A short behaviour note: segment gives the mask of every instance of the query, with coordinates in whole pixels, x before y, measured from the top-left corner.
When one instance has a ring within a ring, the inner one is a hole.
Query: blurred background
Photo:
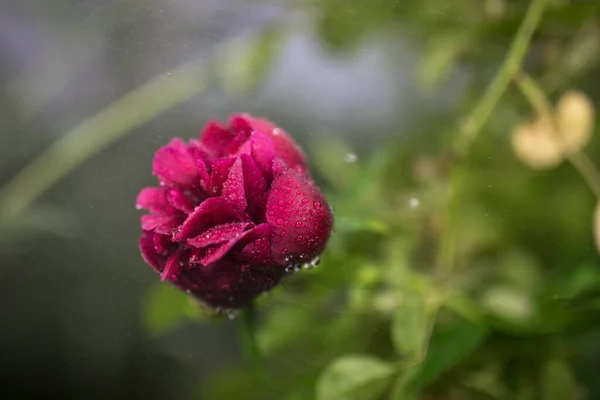
[[[600,399],[600,271],[593,211],[598,200],[600,142],[595,138],[594,105],[600,95],[600,3],[590,0],[334,0],[290,1],[194,0],[48,1],[8,0],[0,4],[0,302],[0,363],[3,398],[116,399],[489,399]],[[237,335],[237,321],[202,313],[182,294],[161,283],[141,259],[137,246],[140,213],[133,207],[138,190],[156,182],[150,171],[153,153],[173,136],[196,137],[208,119],[224,120],[237,111],[268,117],[295,137],[305,148],[316,177],[334,208],[337,227],[318,268],[296,273],[258,302],[258,341],[268,369],[268,383],[258,382],[244,359]]]

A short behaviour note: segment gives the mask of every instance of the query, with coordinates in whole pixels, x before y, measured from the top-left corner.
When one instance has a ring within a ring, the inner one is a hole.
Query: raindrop
[[[416,208],[420,205],[420,201],[416,198],[413,197],[409,199],[409,207],[414,209],[415,208]]]
[[[227,312],[227,315],[229,320],[233,320],[237,317],[236,313],[232,312]]]
[[[299,228],[303,226],[303,222],[301,221],[296,221],[295,226]]]
[[[358,160],[358,156],[354,153],[350,152],[345,155],[345,162],[348,163],[354,163]]]
[[[321,208],[322,205],[320,201],[315,201],[313,204],[315,208]]]

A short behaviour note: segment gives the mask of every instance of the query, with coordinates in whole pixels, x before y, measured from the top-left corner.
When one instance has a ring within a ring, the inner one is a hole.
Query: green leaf
[[[375,399],[383,393],[393,378],[396,371],[394,365],[368,355],[349,355],[338,359],[331,363],[322,374],[317,383],[316,391],[317,395],[317,400],[366,400]]]
[[[399,354],[413,360],[418,360],[421,356],[425,341],[427,337],[427,313],[425,301],[421,296],[411,296],[398,308],[394,315],[392,322],[392,340]]]
[[[485,326],[478,325],[465,321],[453,323],[450,327],[436,335],[431,342],[427,357],[421,365],[419,374],[414,381],[415,387],[422,387],[433,381],[439,376],[453,367],[477,349],[484,341],[488,332]]]
[[[542,374],[542,393],[541,400],[562,400],[574,398],[575,390],[575,384],[572,372],[568,364],[560,360],[552,360],[544,366]]]
[[[412,383],[413,380],[418,372],[418,368],[414,367],[403,372],[396,380],[392,386],[391,393],[388,400],[416,400],[418,395],[417,391]]]
[[[144,313],[145,325],[148,332],[153,335],[161,334],[177,326],[190,320],[199,318],[202,314],[202,312],[199,305],[195,303],[191,297],[180,291],[170,285],[162,282],[154,287],[146,300]]]

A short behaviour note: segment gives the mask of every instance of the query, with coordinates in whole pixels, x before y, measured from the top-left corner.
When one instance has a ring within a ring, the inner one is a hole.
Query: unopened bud
[[[594,128],[594,108],[588,97],[580,91],[572,90],[564,93],[559,100],[556,107],[555,118],[556,129],[560,137],[562,147],[566,154],[577,152],[589,142]]]
[[[558,143],[552,122],[547,118],[540,118],[534,122],[518,125],[513,131],[511,138],[511,143],[516,156],[524,163],[534,169],[540,170],[553,168],[559,164],[563,159],[563,153]]]

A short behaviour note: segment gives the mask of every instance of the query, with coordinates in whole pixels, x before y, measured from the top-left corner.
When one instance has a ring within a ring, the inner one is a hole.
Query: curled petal
[[[234,222],[216,226],[197,236],[188,240],[188,244],[193,247],[198,248],[209,247],[207,246],[218,244],[222,242],[233,240],[241,236],[241,234],[253,225],[252,223],[242,222]]]
[[[329,238],[333,223],[333,217],[330,209],[318,187],[308,178],[293,170],[289,169],[274,179],[267,203],[267,221],[272,229],[271,248],[273,257],[279,264],[307,261],[319,255],[323,250]]]
[[[168,190],[167,195],[168,202],[172,207],[177,209],[186,213],[192,212],[194,208],[194,204],[192,201],[182,190],[173,188]]]
[[[173,237],[173,241],[183,241],[195,236],[204,231],[217,225],[238,221],[242,219],[240,214],[234,210],[230,203],[225,199],[221,197],[214,197],[206,200],[199,205],[186,219],[183,223],[179,231]]]
[[[242,131],[247,130],[262,132],[271,138],[277,156],[282,159],[289,168],[299,167],[303,173],[307,173],[308,169],[306,163],[306,159],[302,150],[294,140],[282,129],[278,127],[270,121],[260,118],[253,117],[247,114],[239,114],[234,116],[229,120],[234,130]]]
[[[178,138],[174,138],[168,145],[163,147],[156,152],[153,163],[153,172],[159,179],[161,184],[169,186],[196,186],[199,182],[198,168],[192,155],[183,141]]]
[[[264,213],[264,204],[266,200],[266,192],[267,184],[261,172],[251,157],[246,154],[241,154],[240,158],[242,162],[243,169],[244,187],[245,196],[248,207],[247,210],[250,214],[260,219]]]
[[[235,138],[235,133],[220,124],[216,121],[209,121],[204,128],[201,134],[200,141],[205,147],[207,149],[213,153],[215,157],[220,157],[226,154],[231,141]]]
[[[271,228],[268,222],[257,226],[250,231],[242,241],[247,243],[242,249],[240,259],[242,262],[247,263],[252,266],[259,266],[263,267],[272,266],[275,264],[271,255]]]
[[[156,251],[154,241],[154,233],[149,231],[143,231],[139,241],[139,248],[143,258],[146,263],[154,269],[157,273],[161,272],[164,266],[164,260],[162,256]]]
[[[182,267],[180,261],[180,255],[178,251],[168,258],[164,268],[161,275],[161,281],[167,280],[172,281],[176,281],[182,270]]]
[[[222,196],[231,203],[234,210],[241,213],[246,209],[246,199],[244,185],[244,175],[242,161],[239,157],[234,162],[229,170],[229,174],[222,187]]]
[[[214,196],[222,195],[221,194],[224,182],[226,181],[229,175],[229,171],[235,161],[235,158],[222,158],[220,159],[216,159],[212,164],[212,170],[211,174],[209,187],[210,187],[209,193]]]
[[[148,187],[141,190],[137,197],[136,204],[136,208],[140,209],[144,209],[148,210],[152,212],[170,212],[171,208],[167,199],[166,193],[164,189],[155,187]]]
[[[172,228],[178,225],[178,221],[173,214],[150,214],[148,215],[143,215],[141,218],[141,223],[142,229],[147,231],[158,230],[164,231],[163,230]]]

